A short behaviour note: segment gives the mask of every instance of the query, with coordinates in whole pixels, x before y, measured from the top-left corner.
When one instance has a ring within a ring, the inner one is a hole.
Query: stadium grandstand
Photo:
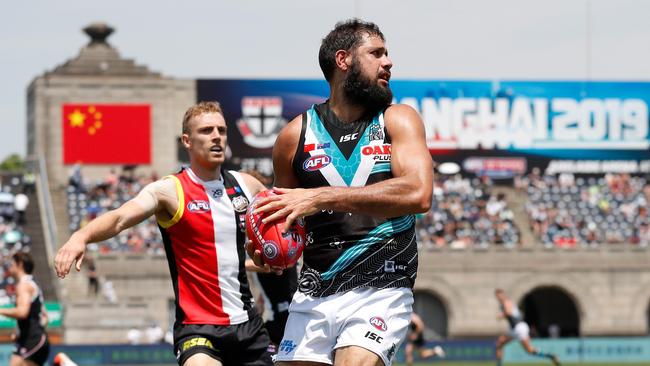
[[[424,338],[428,345],[441,345],[448,360],[465,366],[494,364],[496,336],[508,331],[506,322],[497,320],[498,305],[493,290],[503,288],[520,309],[536,346],[555,352],[569,363],[650,364],[650,215],[650,159],[647,104],[650,92],[625,93],[632,87],[625,83],[608,83],[602,88],[586,82],[391,80],[395,101],[413,106],[424,119],[428,147],[436,165],[431,209],[415,220],[420,260],[413,307],[425,323]],[[319,80],[185,79],[163,75],[122,56],[107,40],[115,29],[104,23],[92,23],[83,30],[91,40],[73,57],[33,79],[27,89],[27,164],[23,172],[0,172],[0,307],[15,303],[15,284],[7,271],[13,252],[31,252],[36,264],[35,279],[42,287],[49,316],[48,333],[55,352],[64,352],[81,365],[169,365],[177,363],[169,345],[174,318],[174,293],[159,227],[153,217],[107,241],[89,245],[82,271],[59,281],[52,267],[56,251],[77,228],[134,197],[145,185],[180,169],[189,159],[180,141],[183,112],[196,101],[220,100],[228,126],[228,169],[253,170],[266,177],[272,177],[271,149],[281,127],[307,107],[327,97],[326,85]],[[561,123],[550,123],[554,115],[578,116],[608,113],[613,107],[623,121],[619,140],[581,141],[558,138],[564,131],[551,131]],[[15,322],[0,317],[0,362],[8,360]],[[516,343],[506,347],[506,364],[530,364],[531,360]],[[506,118],[490,139],[490,131],[471,130],[471,121],[496,121]],[[404,349],[397,351],[397,364],[404,364]],[[637,138],[636,133],[644,122],[646,135]],[[596,109],[616,98],[618,104]],[[582,105],[586,95],[593,104]]]

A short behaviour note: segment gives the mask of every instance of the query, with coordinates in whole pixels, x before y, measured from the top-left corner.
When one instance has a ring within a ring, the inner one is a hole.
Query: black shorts
[[[409,337],[408,342],[409,343],[410,343],[414,345],[415,347],[420,348],[424,346],[424,339],[422,334],[419,334],[416,339],[412,340]]]
[[[268,352],[269,340],[268,334],[262,323],[260,315],[255,315],[247,322],[235,325],[202,325],[190,324],[177,326],[174,332],[174,351],[180,366],[191,356],[198,353],[204,353],[226,365],[265,366],[272,366],[271,354]]]
[[[42,334],[42,336],[22,343],[16,343],[16,348],[13,353],[17,355],[38,365],[43,365],[47,361],[49,354],[50,345],[46,334]]]
[[[270,338],[271,342],[277,346],[282,340],[284,333],[285,327],[288,317],[288,310],[283,312],[275,312],[273,321],[267,321],[264,325],[268,331]]]

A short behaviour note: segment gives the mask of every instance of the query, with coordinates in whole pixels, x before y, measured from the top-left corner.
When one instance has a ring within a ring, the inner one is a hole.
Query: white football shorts
[[[529,333],[529,328],[528,324],[522,321],[520,321],[520,322],[516,324],[514,328],[510,330],[509,334],[508,334],[511,338],[519,340],[525,340],[530,338]]]
[[[360,346],[378,355],[386,366],[390,366],[395,353],[404,339],[409,325],[412,311],[413,297],[411,289],[405,288],[388,288],[384,289],[368,288],[359,288],[354,290],[325,297],[312,297],[299,292],[295,293],[289,309],[289,314],[283,339],[278,348],[276,361],[309,361],[333,364],[334,349],[349,346]]]

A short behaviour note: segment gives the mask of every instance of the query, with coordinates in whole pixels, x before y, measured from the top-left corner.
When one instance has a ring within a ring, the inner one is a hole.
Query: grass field
[[[495,366],[496,362],[492,361],[484,362],[434,362],[427,363],[414,363],[414,366]],[[563,363],[562,365],[591,366],[650,366],[650,361],[643,363]],[[549,361],[544,363],[504,363],[503,366],[548,366],[552,364]],[[405,364],[394,363],[393,366],[405,366]]]

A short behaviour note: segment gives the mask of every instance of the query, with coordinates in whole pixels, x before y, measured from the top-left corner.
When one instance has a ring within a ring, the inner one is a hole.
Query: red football
[[[249,239],[253,244],[254,248],[262,253],[262,257],[265,263],[275,267],[286,268],[295,265],[302,254],[306,240],[304,222],[302,219],[295,221],[291,228],[286,234],[282,235],[282,231],[284,226],[284,220],[278,220],[264,224],[262,221],[263,215],[253,213],[258,204],[259,199],[277,194],[271,190],[266,190],[259,193],[255,196],[246,213],[246,225],[247,235]]]

